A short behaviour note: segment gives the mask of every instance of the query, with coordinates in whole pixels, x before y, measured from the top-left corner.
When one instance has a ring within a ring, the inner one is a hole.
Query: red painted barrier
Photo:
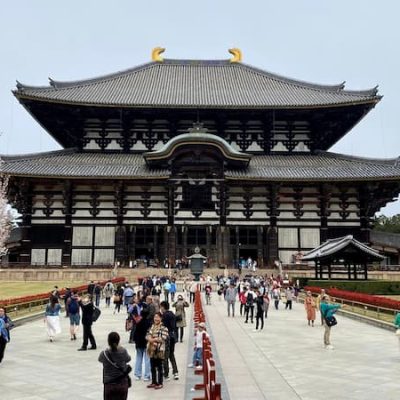
[[[204,390],[204,396],[192,398],[195,400],[222,400],[221,393],[221,385],[216,382],[216,377],[215,362],[213,358],[211,340],[206,334],[203,334],[202,341],[203,346],[202,361],[202,368],[195,369],[195,375],[203,375],[203,382],[195,385],[194,390]],[[198,324],[205,321],[205,315],[203,311],[200,291],[195,292],[194,311],[194,316],[193,316],[195,327],[197,329]]]

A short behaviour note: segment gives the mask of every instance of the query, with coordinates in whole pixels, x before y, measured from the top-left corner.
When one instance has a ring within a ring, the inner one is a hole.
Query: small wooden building
[[[335,275],[347,275],[347,279],[368,279],[368,265],[374,262],[381,262],[385,258],[375,250],[356,240],[351,234],[344,237],[327,240],[326,242],[304,255],[302,261],[308,262],[312,260],[315,264],[315,279],[322,279],[326,278],[330,279]]]

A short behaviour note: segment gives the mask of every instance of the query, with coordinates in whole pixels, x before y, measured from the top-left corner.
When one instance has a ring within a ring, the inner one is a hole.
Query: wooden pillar
[[[267,245],[268,261],[270,265],[274,265],[274,261],[279,260],[278,245],[277,217],[279,216],[279,186],[275,184],[269,185],[269,193],[267,201],[268,211],[267,209],[267,214],[270,218],[270,225],[267,231]]]
[[[315,262],[315,279],[318,279],[318,274],[319,262],[317,259]]]
[[[124,216],[126,212],[125,208],[126,204],[125,197],[125,186],[123,181],[120,181],[115,184],[114,189],[114,213],[117,219],[117,227],[115,237],[115,260],[119,262],[122,265],[129,264],[128,256],[127,235],[126,227],[123,226],[123,222]],[[133,247],[135,244],[133,241]]]
[[[350,281],[351,277],[351,267],[350,262],[348,265],[347,263],[348,273],[348,278]]]
[[[27,179],[23,179],[17,183],[17,190],[16,203],[18,211],[22,214],[22,222],[20,226],[22,233],[22,241],[21,248],[19,252],[20,254],[19,261],[31,265],[31,253],[32,249],[31,238],[31,228],[32,206],[32,199],[33,195],[32,191],[32,187],[30,183]]]
[[[236,260],[236,263],[239,263],[240,255],[240,246],[241,244],[239,240],[239,226],[237,226],[235,227],[236,237],[236,252],[235,256]]]
[[[167,241],[165,244],[166,248],[166,252],[170,265],[175,265],[176,255],[176,228],[174,223],[175,207],[175,200],[176,188],[173,182],[169,182],[167,188],[167,228],[166,226],[167,234]]]
[[[322,184],[320,188],[319,203],[319,210],[318,214],[320,217],[321,222],[320,235],[320,243],[325,243],[328,239],[328,216],[330,215],[329,206],[332,190],[330,186],[326,184]]]
[[[328,278],[330,281],[331,277],[331,263],[329,263],[328,266]]]
[[[263,228],[262,226],[258,226],[257,229],[257,258],[258,268],[263,268],[264,259],[263,258]]]
[[[65,216],[64,235],[64,242],[62,252],[62,257],[61,264],[69,266],[72,262],[72,243],[73,229],[72,225],[73,203],[73,185],[71,181],[65,181],[63,188],[63,212]]]
[[[208,225],[210,226],[206,226],[206,250],[208,259],[210,259],[211,255],[211,233],[213,228],[212,225]]]
[[[354,261],[353,267],[353,271],[354,279],[357,280],[357,266],[355,262]]]

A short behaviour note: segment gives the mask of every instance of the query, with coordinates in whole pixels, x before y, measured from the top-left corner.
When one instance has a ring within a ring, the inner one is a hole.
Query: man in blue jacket
[[[340,307],[340,305],[338,304],[329,304],[328,301],[328,296],[324,295],[321,300],[322,300],[320,307],[321,309],[321,314],[324,318],[325,320],[324,329],[325,327],[324,340],[324,344],[325,348],[329,350],[333,350],[335,348],[331,345],[330,340],[330,336],[331,326],[328,326],[328,324],[326,320],[331,318],[334,314]]]

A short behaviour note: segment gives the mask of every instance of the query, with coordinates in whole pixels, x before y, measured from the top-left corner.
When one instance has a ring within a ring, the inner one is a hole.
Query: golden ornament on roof
[[[157,47],[152,50],[152,61],[159,62],[163,62],[163,57],[162,59],[161,55],[165,50],[166,49],[161,47]]]
[[[243,61],[242,60],[242,53],[240,49],[236,48],[232,48],[228,50],[230,54],[234,55],[233,56],[230,60],[230,62],[234,63]]]

